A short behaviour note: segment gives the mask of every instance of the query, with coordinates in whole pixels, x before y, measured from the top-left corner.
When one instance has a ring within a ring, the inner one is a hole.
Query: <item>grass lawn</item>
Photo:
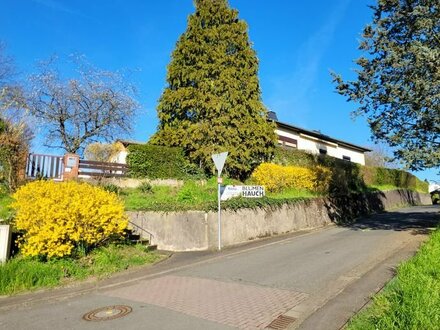
[[[392,185],[387,184],[389,185],[369,185],[368,188],[374,189],[382,191],[386,191],[402,189],[412,190],[418,192],[423,193],[427,193],[427,191],[423,191],[422,189],[418,189],[400,188],[396,186]]]
[[[399,266],[397,275],[385,288],[382,292],[375,297],[371,306],[351,320],[347,328],[349,330],[356,330],[425,329],[440,329],[440,227],[431,236],[428,242],[423,245],[415,257],[404,263]]]
[[[142,265],[150,264],[160,260],[165,257],[158,253],[148,251],[145,246],[139,245],[109,245],[111,246],[99,248],[93,251],[87,256],[76,259],[71,258],[55,259],[46,262],[40,261],[36,258],[29,258],[17,257],[10,260],[4,264],[0,264],[0,295],[13,294],[23,291],[36,289],[46,287],[52,287],[68,283],[74,280],[81,280],[93,276],[100,278],[119,271]]]
[[[213,178],[202,184],[196,181],[186,181],[182,187],[159,186],[155,186],[148,192],[142,192],[141,189],[124,189],[120,192],[120,196],[124,201],[126,210],[174,211],[195,210],[215,210],[217,206],[217,187],[216,178]],[[224,207],[237,209],[241,207],[248,207],[278,204],[287,200],[295,200],[319,196],[317,194],[305,190],[289,189],[278,193],[271,193],[267,192],[265,198],[254,199],[256,200],[240,198],[224,202]],[[235,180],[225,179],[224,185],[242,185],[243,183]]]

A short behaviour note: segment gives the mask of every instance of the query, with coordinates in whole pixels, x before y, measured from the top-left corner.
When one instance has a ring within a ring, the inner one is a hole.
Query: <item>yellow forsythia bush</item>
[[[124,212],[124,207],[116,195],[86,183],[80,183],[72,181],[59,183],[51,181],[34,181],[20,188],[13,196],[15,200],[11,205],[16,211],[15,226],[24,233],[19,242],[22,254],[26,256],[32,256],[63,257],[71,254],[74,248],[80,245],[87,246],[98,244],[110,236],[116,234],[121,234],[127,226],[128,220]]]
[[[287,188],[307,189],[308,190],[323,191],[322,188],[327,189],[330,179],[330,170],[322,166],[318,166],[313,169],[295,166],[285,166],[269,163],[262,163],[253,172],[252,177],[259,185],[263,185],[268,191],[277,192]]]

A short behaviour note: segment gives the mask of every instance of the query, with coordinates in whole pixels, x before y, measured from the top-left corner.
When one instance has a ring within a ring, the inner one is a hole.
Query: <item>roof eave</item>
[[[301,133],[305,133],[314,137],[319,138],[319,139],[337,143],[342,146],[348,147],[352,149],[358,150],[364,152],[369,152],[373,150],[358,145],[352,144],[352,143],[337,139],[330,137],[329,136],[305,129],[285,123],[278,121],[274,121],[278,127],[279,126],[284,127],[290,129],[295,130]]]

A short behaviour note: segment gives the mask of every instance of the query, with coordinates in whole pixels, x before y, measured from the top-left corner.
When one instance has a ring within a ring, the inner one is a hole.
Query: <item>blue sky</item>
[[[334,92],[329,73],[332,69],[347,78],[353,78],[354,60],[359,54],[357,47],[362,29],[371,19],[371,10],[367,7],[374,0],[293,1],[289,0],[229,0],[231,7],[238,9],[241,17],[248,23],[250,38],[260,60],[260,79],[263,101],[267,107],[277,113],[279,120],[306,128],[320,130],[325,134],[360,145],[371,146],[369,130],[363,117],[352,120],[350,113],[356,107]],[[192,0],[147,1],[143,0],[3,0],[0,15],[0,39],[7,44],[8,53],[15,58],[18,67],[23,75],[34,72],[36,61],[47,58],[53,54],[65,55],[79,53],[86,55],[89,61],[100,68],[112,70],[127,69],[137,70],[132,79],[139,89],[139,100],[143,108],[136,117],[135,129],[131,139],[146,141],[155,131],[157,126],[156,105],[165,84],[166,68],[178,37],[185,31],[187,18],[194,10]],[[440,180],[437,169],[416,174],[423,179]]]

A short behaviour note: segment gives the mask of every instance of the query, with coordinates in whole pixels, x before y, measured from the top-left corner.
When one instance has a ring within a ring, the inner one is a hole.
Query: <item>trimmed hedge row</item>
[[[392,185],[397,187],[406,188],[428,192],[428,183],[420,180],[415,176],[410,173],[400,170],[375,167],[361,166],[361,173],[366,184],[371,185]]]
[[[327,156],[315,155],[301,150],[293,149],[276,148],[273,160],[274,163],[286,166],[300,166],[309,168],[313,168],[319,165],[329,168],[332,172],[332,176],[329,188],[330,193],[344,194],[353,192],[366,190],[370,186],[378,186],[389,185],[405,189],[415,190],[428,193],[428,183],[420,180],[415,176],[403,170],[364,166]]]
[[[295,149],[289,149],[281,147],[276,147],[275,149],[274,156],[272,162],[273,163],[286,166],[293,166],[306,167],[311,168],[317,165],[318,161],[318,157],[315,155],[301,150]]]
[[[201,171],[188,161],[185,156],[182,148],[159,146],[147,144],[143,145],[132,145],[128,147],[127,163],[129,167],[129,172],[132,177],[139,178],[162,179],[183,179],[203,176]]]

